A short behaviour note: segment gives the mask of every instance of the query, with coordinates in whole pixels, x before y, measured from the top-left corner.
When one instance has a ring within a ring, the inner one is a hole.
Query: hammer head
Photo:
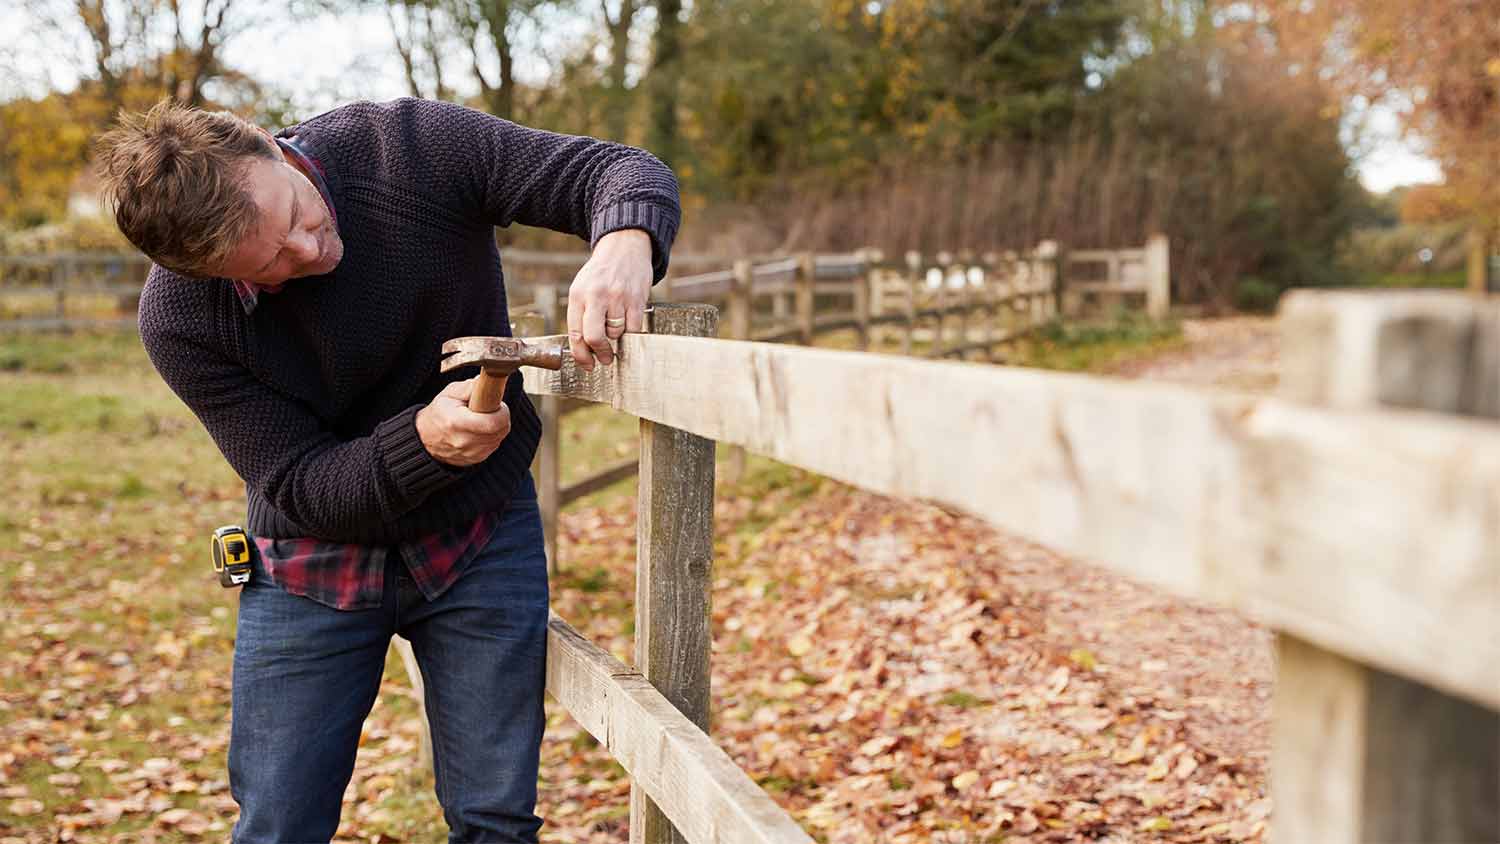
[[[449,356],[441,361],[440,371],[447,372],[458,367],[473,365],[482,366],[490,375],[497,376],[509,375],[524,365],[556,370],[562,368],[563,352],[561,346],[548,346],[530,345],[519,339],[504,337],[471,336],[451,339],[443,344],[442,351]]]

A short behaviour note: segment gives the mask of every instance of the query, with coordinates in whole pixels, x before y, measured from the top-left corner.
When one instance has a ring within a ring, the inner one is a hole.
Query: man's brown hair
[[[176,272],[199,277],[212,276],[257,223],[258,211],[244,184],[245,157],[279,159],[274,143],[250,122],[228,112],[213,112],[182,106],[166,100],[143,113],[122,114],[115,128],[99,140],[97,159],[105,196],[113,208],[117,225],[128,240],[158,264]]]

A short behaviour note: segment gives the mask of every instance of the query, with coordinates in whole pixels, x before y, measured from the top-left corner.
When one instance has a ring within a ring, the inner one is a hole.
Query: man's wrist
[[[595,253],[604,252],[611,253],[618,252],[640,252],[649,258],[651,254],[652,244],[650,235],[646,230],[638,228],[624,228],[607,233],[598,240],[594,248]]]

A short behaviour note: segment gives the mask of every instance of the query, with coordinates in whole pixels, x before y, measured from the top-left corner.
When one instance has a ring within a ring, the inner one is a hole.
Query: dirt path
[[[1126,362],[1114,368],[1112,374],[1205,386],[1215,386],[1250,392],[1267,392],[1275,389],[1279,362],[1279,340],[1274,319],[1266,317],[1235,317],[1210,320],[1189,320],[1182,323],[1187,346],[1169,354]]]

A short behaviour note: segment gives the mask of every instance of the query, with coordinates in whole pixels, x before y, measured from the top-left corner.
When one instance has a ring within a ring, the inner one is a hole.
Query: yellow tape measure
[[[215,530],[212,539],[212,556],[214,569],[221,585],[226,588],[243,585],[249,581],[251,575],[253,546],[249,537],[244,529],[236,525],[226,525]]]

